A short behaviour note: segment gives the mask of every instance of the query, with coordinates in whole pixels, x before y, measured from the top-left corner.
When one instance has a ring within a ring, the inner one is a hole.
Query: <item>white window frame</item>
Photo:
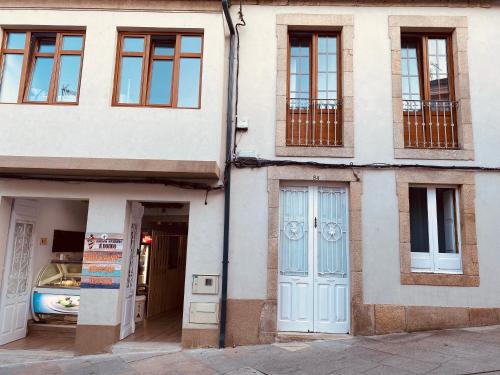
[[[418,185],[411,185],[409,187],[426,188],[427,192],[428,231],[429,233],[429,253],[411,252],[411,272],[417,272],[451,274],[463,274],[462,263],[461,236],[460,227],[459,190],[457,186],[441,185],[426,186]],[[455,195],[455,222],[458,241],[458,252],[453,254],[447,253],[439,253],[438,229],[437,216],[437,205],[436,188],[449,188],[454,189]]]

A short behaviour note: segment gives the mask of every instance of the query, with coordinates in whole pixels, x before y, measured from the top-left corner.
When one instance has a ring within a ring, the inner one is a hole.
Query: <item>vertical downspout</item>
[[[229,259],[229,231],[230,209],[231,166],[232,158],[232,131],[233,109],[234,73],[235,37],[235,28],[229,10],[229,0],[222,0],[222,5],[223,11],[230,33],[229,69],[228,84],[227,110],[226,125],[226,153],[224,177],[224,218],[223,241],[222,279],[221,298],[221,311],[220,324],[219,347],[224,349],[225,345],[226,324],[227,304],[228,267]]]

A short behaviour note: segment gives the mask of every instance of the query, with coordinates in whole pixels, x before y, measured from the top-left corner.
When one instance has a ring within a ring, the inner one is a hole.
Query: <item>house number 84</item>
[[[320,180],[320,176],[316,175],[313,175],[313,180],[316,181]]]

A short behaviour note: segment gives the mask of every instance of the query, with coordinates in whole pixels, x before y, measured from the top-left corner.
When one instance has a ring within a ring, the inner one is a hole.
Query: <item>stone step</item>
[[[57,333],[58,335],[63,334],[66,336],[75,336],[76,330],[76,324],[66,324],[46,323],[30,322],[28,325],[28,331],[30,334],[39,332],[46,333],[48,332],[53,333]]]

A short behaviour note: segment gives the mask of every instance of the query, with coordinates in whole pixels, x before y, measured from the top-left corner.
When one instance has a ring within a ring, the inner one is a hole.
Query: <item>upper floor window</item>
[[[458,207],[459,197],[458,190],[454,187],[426,186],[409,186],[411,256],[411,266],[413,271],[424,272],[455,273],[461,273],[460,240],[460,228]]]
[[[36,103],[59,104],[78,104],[84,45],[84,33],[80,32],[16,31],[7,31],[2,42],[0,61],[1,70],[0,95],[0,102],[7,103]]]
[[[458,148],[457,113],[457,103],[454,96],[453,67],[450,35],[426,34],[404,34],[401,39],[401,70],[405,147],[416,148]]]
[[[194,108],[200,108],[201,67],[202,63],[203,38],[202,34],[179,33],[150,33],[146,34],[124,32],[119,34],[117,65],[113,104],[118,105],[171,107]]]
[[[320,33],[294,32],[289,34],[289,55],[288,92],[286,144],[290,146],[342,146],[342,116],[340,95],[341,85],[339,68],[340,64],[340,33]]]

